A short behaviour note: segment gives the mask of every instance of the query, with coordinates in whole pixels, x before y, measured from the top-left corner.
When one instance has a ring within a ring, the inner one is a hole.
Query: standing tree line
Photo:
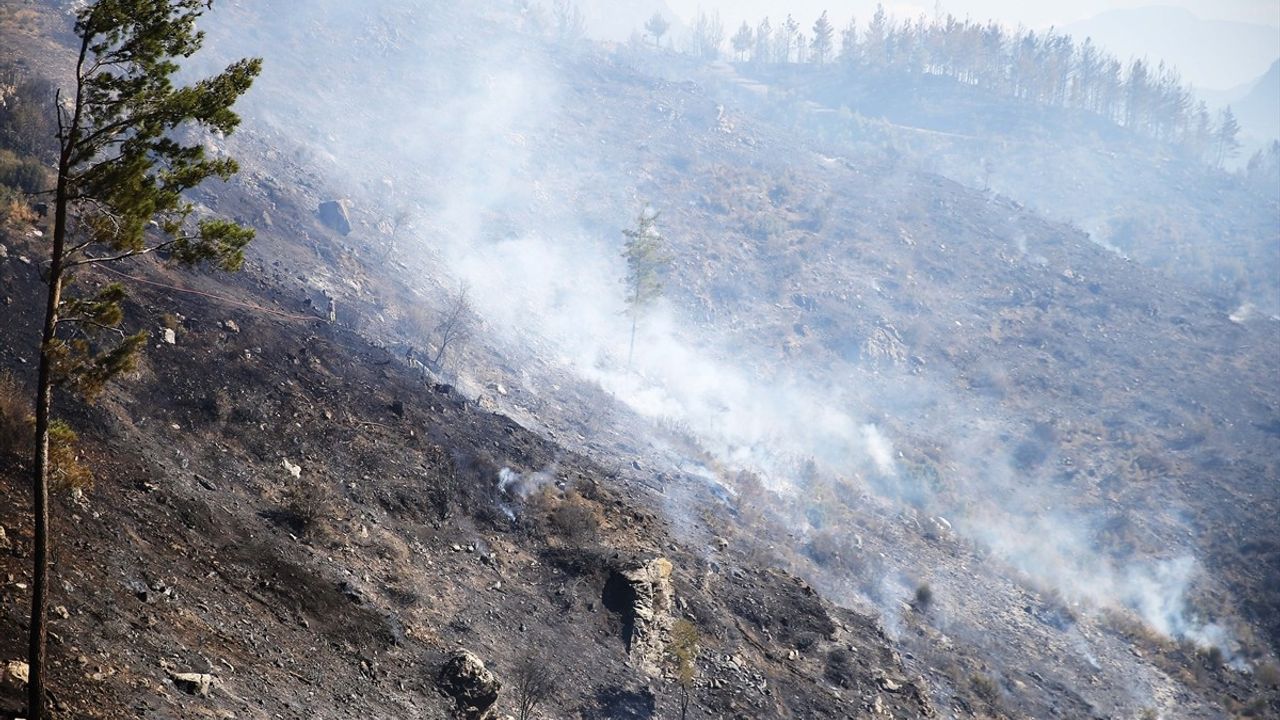
[[[1041,32],[1021,27],[1011,30],[994,21],[983,23],[948,16],[897,21],[880,5],[864,28],[854,17],[838,33],[825,10],[807,31],[790,15],[776,25],[767,16],[754,27],[745,22],[728,39],[735,60],[760,64],[837,64],[851,71],[944,76],[1012,98],[1048,106],[1086,111],[1153,138],[1178,145],[1205,162],[1221,166],[1240,151],[1239,125],[1230,107],[1213,115],[1203,101],[1199,101],[1174,67],[1142,58],[1125,63],[1087,39],[1082,42],[1053,30]],[[718,58],[724,38],[718,14],[699,13],[686,48],[689,53],[704,59]]]

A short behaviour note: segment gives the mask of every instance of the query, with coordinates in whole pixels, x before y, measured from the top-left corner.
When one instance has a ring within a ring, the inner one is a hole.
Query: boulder
[[[176,687],[187,693],[201,697],[208,697],[212,689],[213,681],[213,676],[209,674],[197,673],[171,673],[170,676]]]
[[[323,202],[319,205],[318,212],[320,221],[326,226],[344,235],[349,235],[352,229],[349,214],[349,202],[345,200],[332,200]]]
[[[494,674],[487,669],[483,661],[469,650],[461,649],[454,652],[442,667],[437,680],[438,685],[443,693],[455,701],[457,715],[468,720],[487,720],[493,717],[493,708],[497,699],[501,684]]]

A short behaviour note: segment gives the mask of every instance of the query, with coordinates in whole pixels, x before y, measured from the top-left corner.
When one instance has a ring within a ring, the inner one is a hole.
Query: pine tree
[[[738,30],[732,38],[731,43],[734,50],[736,59],[739,61],[745,60],[747,53],[751,50],[754,45],[754,35],[748,23],[744,21]]]
[[[710,14],[699,11],[690,40],[691,45],[690,50],[694,56],[707,60],[714,60],[718,58],[721,45],[724,41],[724,28],[718,11],[714,11]]]
[[[757,27],[755,38],[755,46],[752,55],[752,62],[766,63],[770,61],[771,57],[773,41],[773,30],[769,19],[766,16]]]
[[[656,226],[658,213],[645,209],[638,217],[636,227],[623,230],[626,240],[623,252],[627,267],[625,300],[632,322],[628,361],[630,367],[633,358],[636,333],[639,318],[646,308],[661,296],[663,291],[663,278],[670,263],[664,240]]]
[[[791,49],[796,46],[796,39],[800,31],[800,26],[791,15],[788,15],[778,33],[778,61],[782,63],[787,63],[791,62]]]
[[[848,24],[841,34],[841,38],[840,61],[848,65],[856,64],[859,60],[858,32],[856,19],[851,18]]]
[[[208,158],[202,144],[183,145],[172,131],[188,124],[227,135],[240,124],[231,106],[251,85],[262,65],[257,59],[237,61],[218,75],[181,88],[173,85],[178,60],[199,51],[204,37],[194,25],[211,3],[207,0],[98,0],[78,11],[75,29],[79,44],[72,91],[64,97],[59,91],[57,184],[54,193],[54,226],[48,261],[48,283],[36,398],[36,444],[33,475],[35,538],[29,657],[29,715],[37,720],[47,718],[45,662],[49,576],[49,492],[53,389],[60,384],[91,398],[112,378],[131,368],[146,339],[145,333],[122,337],[124,287],[114,283],[90,297],[64,297],[64,290],[80,269],[166,250],[174,261],[190,265],[208,263],[230,271],[238,269],[253,232],[226,220],[191,219],[195,208],[182,194],[210,177],[228,178],[239,169],[233,160]],[[112,335],[119,341],[103,343],[102,337]]]
[[[660,46],[661,37],[668,31],[670,24],[660,13],[655,13],[645,24],[645,29],[647,33],[653,36],[656,48]]]
[[[813,37],[811,43],[811,47],[813,51],[813,61],[819,65],[824,64],[831,55],[834,45],[833,40],[834,28],[828,18],[828,14],[825,10],[813,26]]]
[[[1227,160],[1234,157],[1239,152],[1241,144],[1238,138],[1240,127],[1232,109],[1228,106],[1221,111],[1219,118],[1218,128],[1215,134],[1217,153],[1216,161],[1219,167],[1224,166]]]

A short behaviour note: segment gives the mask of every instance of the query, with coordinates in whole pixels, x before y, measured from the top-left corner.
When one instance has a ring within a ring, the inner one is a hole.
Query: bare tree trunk
[[[49,530],[49,498],[48,475],[49,441],[53,386],[51,349],[57,327],[63,281],[63,265],[66,235],[67,209],[66,173],[62,172],[59,177],[55,208],[54,233],[45,319],[41,341],[36,406],[36,438],[32,480],[34,531],[33,573],[29,644],[28,714],[32,720],[45,720],[47,713],[45,678],[50,553]]]

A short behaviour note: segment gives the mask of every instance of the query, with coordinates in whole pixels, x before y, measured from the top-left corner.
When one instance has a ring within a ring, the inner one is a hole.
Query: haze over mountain
[[[1155,62],[1162,60],[1175,65],[1192,85],[1206,89],[1225,90],[1257,78],[1280,56],[1280,26],[1205,19],[1184,8],[1160,6],[1111,10],[1089,19],[1065,25],[1060,29],[1079,38],[1092,37],[1094,41],[1123,57],[1146,57]],[[1280,5],[1275,20],[1280,23]]]
[[[1199,107],[1173,73],[1062,36],[1012,27],[1014,18],[1095,11],[1100,3],[973,3],[1006,12],[1010,25],[905,16],[814,35],[818,6],[796,2],[797,26],[713,27],[685,4],[484,0],[219,0],[199,22],[206,45],[181,64],[189,81],[249,55],[265,61],[229,135],[186,126],[171,136],[195,156],[238,160],[238,173],[187,193],[200,220],[233,220],[257,231],[240,274],[183,270],[167,252],[81,268],[69,293],[129,289],[120,317],[96,310],[108,337],[148,330],[144,355],[89,404],[59,389],[58,418],[80,436],[56,447],[99,479],[52,496],[56,547],[50,674],[59,710],[75,717],[489,720],[526,711],[531,679],[546,682],[535,717],[572,720],[926,718],[1211,720],[1280,717],[1280,146],[1243,158],[1231,119]],[[52,177],[57,94],[75,70],[74,2],[39,0],[0,6],[0,718],[19,717],[33,545],[28,401],[39,375],[52,230],[63,216],[40,192]],[[115,226],[91,205],[71,223],[76,248],[94,250]],[[685,13],[659,48],[641,27],[653,11]],[[166,225],[135,228],[158,243]]]

